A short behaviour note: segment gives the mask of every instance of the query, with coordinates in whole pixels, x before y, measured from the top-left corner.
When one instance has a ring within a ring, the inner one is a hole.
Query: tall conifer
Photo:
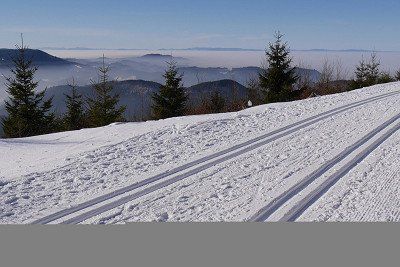
[[[159,93],[153,94],[153,107],[152,105],[153,117],[156,119],[163,119],[173,117],[183,116],[186,110],[187,97],[182,85],[182,81],[183,75],[178,74],[178,69],[175,62],[168,62],[168,67],[163,76],[165,79],[165,84],[161,86]]]
[[[119,122],[124,121],[123,113],[125,112],[126,106],[118,106],[119,100],[119,94],[112,94],[113,88],[112,84],[109,80],[109,73],[110,69],[105,63],[105,59],[103,55],[103,61],[102,66],[98,69],[99,73],[99,78],[97,82],[92,81],[92,85],[94,96],[88,99],[88,104],[89,108],[88,113],[90,126],[97,127],[105,126],[115,122]]]
[[[263,90],[265,96],[265,100],[267,103],[287,101],[291,100],[292,96],[293,85],[295,84],[298,79],[297,75],[295,73],[295,68],[291,67],[292,61],[287,43],[282,40],[283,36],[279,31],[275,35],[276,39],[274,43],[270,43],[269,47],[266,51],[267,65],[259,75],[260,85]]]
[[[83,103],[82,95],[78,93],[77,87],[74,81],[69,85],[71,89],[71,93],[69,95],[65,93],[66,101],[67,112],[64,118],[64,122],[66,130],[77,130],[82,129],[85,125],[85,119]]]
[[[52,99],[44,100],[45,96],[45,91],[37,93],[36,90],[39,82],[34,81],[34,76],[37,70],[33,65],[32,59],[26,57],[27,50],[28,48],[24,45],[23,38],[21,46],[15,46],[18,50],[18,55],[12,59],[15,68],[11,69],[13,76],[6,78],[7,91],[9,95],[9,100],[5,101],[5,107],[7,112],[7,116],[1,120],[5,138],[18,138],[50,133],[54,131],[55,125],[54,121],[55,117],[50,111],[52,104]]]

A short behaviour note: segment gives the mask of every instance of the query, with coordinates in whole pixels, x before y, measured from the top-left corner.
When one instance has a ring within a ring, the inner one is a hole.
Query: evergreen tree
[[[351,82],[350,87],[352,89],[356,89],[371,86],[380,83],[384,83],[388,82],[393,79],[386,73],[380,73],[380,63],[375,52],[371,54],[370,62],[366,62],[363,57],[362,59],[357,67],[355,72],[356,78]]]
[[[85,118],[83,104],[82,95],[78,93],[77,88],[77,87],[74,81],[69,85],[71,89],[71,94],[69,95],[65,94],[66,100],[67,113],[65,117],[64,118],[64,124],[66,129],[69,130],[77,130],[82,129],[85,125]]]
[[[32,59],[27,58],[26,54],[28,49],[24,44],[22,39],[22,46],[16,46],[19,53],[15,58],[11,58],[14,64],[14,69],[11,69],[13,76],[6,78],[7,91],[9,95],[9,100],[5,102],[5,107],[8,114],[5,118],[2,118],[2,124],[5,138],[18,138],[44,134],[54,131],[55,126],[54,121],[55,116],[50,111],[52,104],[52,97],[48,100],[44,100],[45,95],[45,91],[38,93],[34,92],[38,85],[34,80],[34,76],[37,70],[33,65]]]
[[[110,83],[108,74],[110,70],[108,66],[105,65],[105,59],[103,55],[103,62],[102,66],[98,68],[99,73],[99,77],[98,82],[92,81],[92,87],[94,92],[94,96],[88,99],[88,104],[89,108],[88,113],[90,126],[97,127],[105,126],[110,124],[116,122],[124,121],[123,113],[125,112],[126,107],[124,106],[118,107],[119,99],[119,94],[112,94],[113,87],[111,81]]]
[[[368,72],[367,65],[364,59],[364,57],[362,57],[362,59],[357,67],[355,72],[356,78],[351,82],[350,87],[352,89],[356,89],[361,88],[365,86],[367,80]]]
[[[155,93],[152,97],[153,101],[152,111],[153,109],[153,115],[155,119],[163,119],[172,117],[176,117],[184,115],[186,108],[187,97],[185,93],[184,89],[182,85],[182,81],[183,75],[179,75],[176,63],[172,61],[168,63],[168,68],[163,76],[165,79],[165,85],[162,85],[159,93]]]
[[[388,83],[396,81],[396,79],[390,75],[391,74],[387,72],[383,72],[378,76],[377,83],[377,84],[381,84]]]
[[[378,58],[377,59],[377,55],[374,51],[371,55],[371,57],[370,61],[366,66],[367,70],[366,81],[366,86],[370,86],[378,83],[378,80],[380,76],[380,65],[381,65]]]
[[[224,111],[226,106],[226,102],[224,98],[220,93],[220,92],[216,90],[211,94],[210,101],[210,111],[213,113],[220,113]]]
[[[276,41],[269,44],[269,48],[266,52],[268,67],[259,74],[260,85],[265,95],[265,99],[267,103],[286,101],[291,100],[292,96],[293,85],[295,84],[298,79],[297,75],[295,73],[295,68],[291,67],[292,60],[290,57],[290,52],[287,43],[282,42],[283,35],[279,32],[275,33]]]

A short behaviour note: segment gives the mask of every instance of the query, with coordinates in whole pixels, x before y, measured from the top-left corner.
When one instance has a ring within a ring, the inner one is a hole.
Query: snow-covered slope
[[[0,140],[0,223],[123,223],[133,221],[216,221],[280,220],[293,212],[298,220],[400,220],[398,190],[400,167],[396,164],[399,154],[399,133],[395,128],[390,136],[385,133],[397,126],[400,107],[400,82],[362,89],[347,93],[294,102],[261,106],[234,113],[186,117],[141,123],[114,124],[106,127],[20,139]],[[380,137],[384,140],[360,161],[358,156]],[[337,171],[354,159],[357,164],[342,175],[337,175]],[[326,186],[330,177],[339,177],[337,181]],[[315,192],[321,192],[317,197],[305,198]]]

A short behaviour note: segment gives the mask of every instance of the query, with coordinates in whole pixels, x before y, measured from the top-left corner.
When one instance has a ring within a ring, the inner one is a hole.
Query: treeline
[[[250,96],[248,87],[246,96],[239,96],[239,90],[238,86],[242,86],[231,79],[229,87],[229,91],[224,95],[220,88],[216,84],[211,88],[209,93],[204,93],[200,95],[194,103],[189,103],[186,112],[187,115],[192,115],[209,114],[218,113],[233,112],[242,110],[253,105],[253,104],[250,100],[249,102]]]
[[[372,53],[369,60],[362,59],[356,68],[353,79],[348,80],[348,74],[340,60],[336,61],[324,60],[318,81],[313,81],[310,73],[304,73],[300,76],[295,74],[287,43],[282,41],[283,35],[279,32],[275,34],[276,39],[275,43],[270,44],[266,52],[267,63],[259,77],[251,79],[247,85],[249,93],[249,98],[254,105],[264,104],[276,102],[283,102],[303,99],[318,96],[339,93],[353,90],[378,84],[400,81],[400,70],[392,77],[389,72],[381,71],[381,64],[375,52]],[[310,69],[311,67],[300,64],[300,67]]]
[[[150,119],[163,119],[187,115],[216,113],[236,111],[256,105],[297,100],[316,96],[348,91],[376,84],[400,80],[400,70],[393,78],[389,73],[380,71],[380,63],[376,53],[372,53],[371,58],[367,61],[362,59],[356,69],[354,80],[347,80],[341,63],[325,60],[317,83],[307,74],[297,75],[290,54],[290,50],[281,33],[277,31],[275,42],[269,44],[266,50],[266,63],[258,77],[253,77],[248,81],[246,99],[238,97],[236,87],[232,85],[232,95],[230,99],[222,95],[216,87],[209,95],[202,95],[198,104],[191,104],[182,83],[183,74],[179,73],[175,62],[169,62],[164,75],[165,82],[157,93],[152,95],[152,114]],[[85,97],[80,94],[74,81],[70,84],[71,91],[65,97],[67,113],[58,118],[52,111],[52,98],[45,99],[46,91],[36,92],[38,83],[33,79],[37,69],[33,64],[32,60],[26,56],[27,47],[22,42],[22,46],[16,46],[19,52],[17,57],[13,59],[12,77],[5,78],[9,99],[4,103],[8,115],[1,120],[5,138],[17,138],[45,134],[60,131],[78,130],[84,128],[105,126],[115,122],[123,122],[127,120],[123,117],[126,107],[119,105],[119,95],[113,92],[113,87],[108,74],[110,70],[106,65],[103,56],[103,64],[98,70],[98,79],[91,82],[93,93],[91,97]]]
[[[66,96],[67,113],[62,117],[58,117],[51,111],[52,107],[52,98],[45,99],[46,90],[38,93],[36,90],[38,83],[34,81],[34,76],[38,68],[33,66],[32,59],[26,57],[27,48],[22,41],[22,46],[16,46],[19,52],[17,57],[12,58],[15,68],[11,69],[13,76],[6,78],[7,93],[9,94],[9,99],[5,101],[5,108],[7,112],[7,116],[1,119],[5,139],[6,138],[19,138],[51,133],[61,131],[81,129],[87,127],[97,127],[104,126],[117,121],[124,121],[123,114],[126,107],[118,107],[119,100],[119,96],[112,93],[112,87],[109,81],[108,73],[109,69],[105,65],[103,59],[103,66],[99,68],[99,77],[97,82],[92,81],[93,96],[85,99],[78,93],[74,81],[71,85],[71,94]]]

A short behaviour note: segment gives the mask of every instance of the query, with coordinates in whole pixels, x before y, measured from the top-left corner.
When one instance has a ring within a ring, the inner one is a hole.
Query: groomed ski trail
[[[76,224],[133,200],[148,194],[184,179],[211,167],[260,147],[266,144],[293,133],[335,115],[366,104],[399,94],[400,92],[392,92],[373,97],[345,105],[322,113],[289,125],[240,144],[178,167],[168,172],[162,173],[142,181],[85,202],[71,208],[65,209],[37,220],[32,224],[47,224],[61,219],[67,217],[68,219],[62,222],[66,224]],[[146,186],[150,186],[143,190],[130,195],[124,196],[123,195]],[[90,210],[71,218],[68,218],[75,213],[81,212],[95,206],[95,209]],[[178,175],[154,185],[152,184],[175,174]],[[107,202],[107,204],[97,207],[97,205]],[[179,174],[181,171],[185,173]]]
[[[249,220],[253,222],[262,222],[266,221],[277,211],[308,186],[336,165],[342,161],[348,156],[377,135],[386,129],[395,122],[400,119],[400,114],[398,114],[369,133],[316,170],[289,189],[280,195],[260,210]],[[369,146],[363,150],[353,158],[346,163],[343,167],[330,176],[320,185],[300,201],[287,213],[278,221],[292,222],[296,220],[304,211],[314,203],[340,179],[373,151],[381,144],[400,129],[400,123],[398,123]]]

